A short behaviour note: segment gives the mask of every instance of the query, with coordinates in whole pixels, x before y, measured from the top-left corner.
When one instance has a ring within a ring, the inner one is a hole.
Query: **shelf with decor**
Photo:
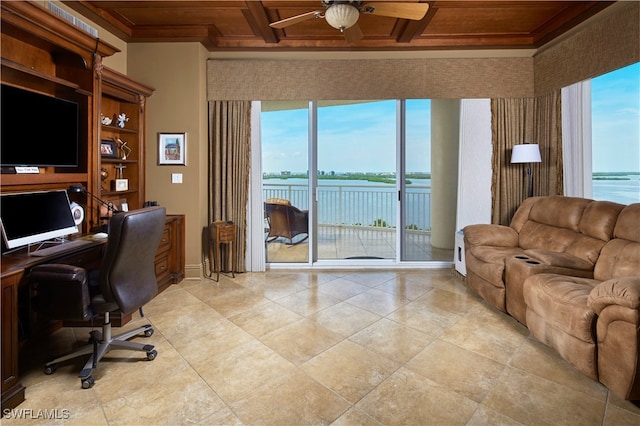
[[[145,113],[146,99],[153,93],[153,89],[118,72],[105,67],[102,71],[101,88],[100,92],[99,135],[98,139],[100,156],[99,160],[98,175],[99,180],[95,183],[96,193],[98,197],[114,204],[117,210],[129,210],[141,208],[145,200],[145,169],[144,165],[145,155]],[[103,207],[95,220],[104,221],[108,214]]]

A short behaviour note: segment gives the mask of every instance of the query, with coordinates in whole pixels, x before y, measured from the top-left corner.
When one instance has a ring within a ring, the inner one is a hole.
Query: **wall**
[[[128,75],[157,89],[147,102],[146,198],[166,207],[167,213],[186,214],[186,277],[199,277],[201,258],[201,230],[207,223],[207,143],[207,104],[205,96],[205,74],[206,50],[198,43],[136,43],[128,45]],[[158,132],[186,133],[186,166],[158,165]],[[171,184],[173,173],[182,174],[182,184]]]

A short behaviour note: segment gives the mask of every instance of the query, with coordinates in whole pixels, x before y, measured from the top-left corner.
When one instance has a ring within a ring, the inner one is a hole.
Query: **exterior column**
[[[454,249],[455,243],[457,199],[460,107],[460,100],[431,100],[431,156],[432,160],[431,169],[431,245],[436,248],[445,249]]]

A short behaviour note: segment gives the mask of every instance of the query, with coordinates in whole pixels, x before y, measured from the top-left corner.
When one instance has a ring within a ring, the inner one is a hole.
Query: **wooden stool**
[[[216,281],[219,281],[219,276],[220,272],[223,268],[221,262],[221,248],[220,246],[224,244],[227,250],[227,256],[225,259],[231,258],[231,275],[235,278],[234,272],[236,268],[236,257],[234,253],[236,240],[236,226],[233,222],[227,221],[214,221],[209,226],[209,234],[210,238],[209,253],[209,260],[211,269],[211,277],[214,270],[217,274]]]

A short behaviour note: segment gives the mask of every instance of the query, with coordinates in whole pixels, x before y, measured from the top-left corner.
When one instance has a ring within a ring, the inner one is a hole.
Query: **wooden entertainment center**
[[[37,173],[8,173],[4,169],[0,183],[0,193],[63,189],[80,185],[97,198],[113,203],[117,209],[136,209],[144,207],[145,198],[145,103],[155,89],[103,66],[102,59],[118,52],[117,48],[81,30],[50,12],[38,3],[25,1],[1,1],[1,76],[2,84],[47,95],[77,103],[79,107],[78,167],[40,167]],[[20,309],[25,309],[18,296],[24,293],[24,277],[35,263],[59,262],[94,268],[99,263],[104,242],[96,244],[62,256],[34,259],[20,253],[2,258],[0,305],[2,310],[2,409],[13,408],[24,400],[24,388],[19,381],[19,353],[22,342],[29,337],[19,333]],[[156,273],[160,291],[184,278],[184,215],[168,215],[164,235],[156,255]],[[89,195],[69,193],[69,198],[85,208],[85,219],[81,231],[86,234],[107,221],[110,212]],[[38,126],[38,117],[33,117],[33,125]]]

